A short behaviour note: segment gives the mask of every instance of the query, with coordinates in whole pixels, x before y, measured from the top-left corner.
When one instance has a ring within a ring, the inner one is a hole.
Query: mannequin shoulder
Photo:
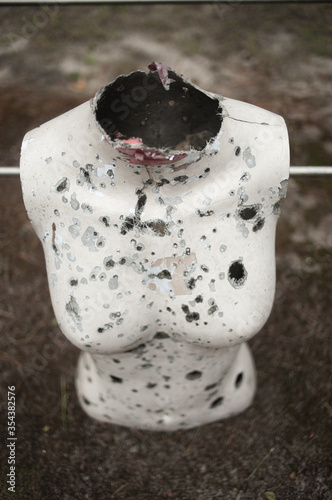
[[[232,99],[226,98],[222,101],[223,115],[232,119],[244,122],[255,124],[274,126],[286,127],[284,118],[279,115],[275,113],[259,107],[255,105]]]

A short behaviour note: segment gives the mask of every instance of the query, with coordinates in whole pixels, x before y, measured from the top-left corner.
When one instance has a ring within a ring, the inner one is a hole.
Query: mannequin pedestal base
[[[140,368],[140,374],[131,378],[117,376],[122,372],[118,370],[115,377],[112,365],[118,367],[123,366],[123,374],[127,373],[120,355],[96,356],[86,352],[80,354],[76,379],[76,387],[81,406],[88,415],[98,420],[124,426],[156,431],[174,431],[182,428],[190,428],[235,415],[245,410],[252,402],[256,388],[256,377],[254,363],[249,347],[245,343],[231,349],[218,349],[211,363],[215,375],[217,373],[216,366],[219,353],[221,369],[215,383],[205,383],[209,378],[209,369],[205,371],[193,370],[184,377],[180,370],[174,369],[172,376],[161,375],[157,367],[156,372],[150,373],[149,383],[144,375],[149,369]],[[233,358],[227,370],[223,370],[226,352],[221,351],[227,351],[228,358]]]

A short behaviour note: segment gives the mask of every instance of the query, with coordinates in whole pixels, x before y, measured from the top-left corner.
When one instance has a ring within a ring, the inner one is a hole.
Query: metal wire
[[[293,166],[295,167],[290,167],[290,175],[293,176],[327,176],[332,175],[332,167],[328,166]]]
[[[290,169],[290,176],[332,176],[332,166],[291,166]],[[17,176],[20,172],[20,168],[16,166],[2,166],[0,169],[0,176]]]

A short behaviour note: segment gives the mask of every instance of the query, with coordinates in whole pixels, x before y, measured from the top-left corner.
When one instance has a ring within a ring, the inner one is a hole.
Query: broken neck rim
[[[121,75],[108,85],[99,90],[91,103],[97,124],[107,142],[120,152],[125,161],[133,166],[156,167],[168,166],[173,170],[179,170],[198,160],[203,156],[217,154],[219,138],[222,131],[222,108],[219,96],[204,91],[184,80],[172,70],[168,70],[168,86],[162,82],[157,71],[151,71],[147,74],[142,71],[136,71],[127,75]]]

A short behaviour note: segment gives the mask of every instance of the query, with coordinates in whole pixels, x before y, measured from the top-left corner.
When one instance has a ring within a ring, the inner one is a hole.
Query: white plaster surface
[[[281,117],[252,105],[208,93],[211,98],[218,100],[223,119],[219,133],[202,151],[167,151],[168,157],[186,153],[186,159],[167,164],[146,167],[133,163],[102,131],[96,122],[93,105],[88,102],[28,133],[24,138],[21,161],[21,177],[26,208],[34,228],[43,245],[53,307],[60,327],[66,337],[81,350],[76,381],[78,395],[85,411],[94,418],[123,425],[154,430],[171,430],[190,427],[224,418],[244,410],[252,401],[256,386],[254,365],[246,342],[261,329],[270,314],[275,290],[275,266],[274,241],[280,198],[285,197],[289,168],[289,151],[286,125]]]

